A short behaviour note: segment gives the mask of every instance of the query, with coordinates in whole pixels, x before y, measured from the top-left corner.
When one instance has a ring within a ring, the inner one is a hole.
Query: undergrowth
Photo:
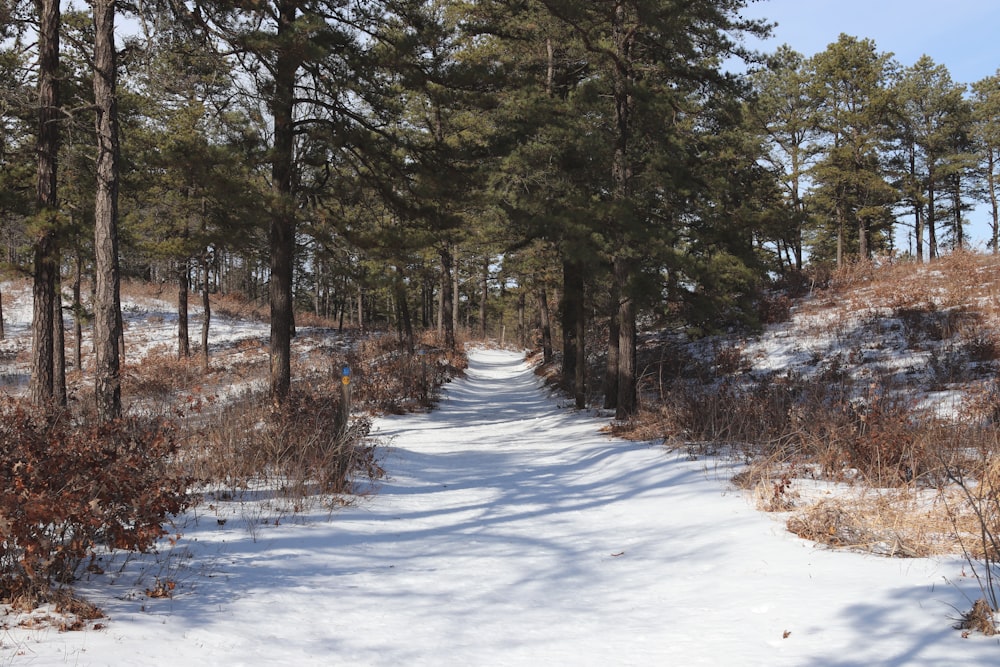
[[[351,491],[351,480],[356,473],[376,479],[381,473],[375,457],[375,447],[368,439],[370,421],[365,418],[354,419],[346,429],[339,424],[339,405],[336,400],[337,392],[332,381],[297,383],[284,402],[275,405],[266,391],[249,391],[225,403],[200,426],[185,450],[185,461],[193,476],[210,489],[221,489],[233,494],[261,485],[295,501],[321,494],[343,494]]]
[[[72,584],[82,576],[100,573],[102,560],[110,551],[153,551],[170,526],[171,541],[181,538],[170,519],[208,495],[239,500],[249,490],[266,489],[269,496],[298,512],[314,501],[344,503],[358,488],[356,482],[381,477],[376,440],[369,433],[372,415],[429,408],[436,400],[440,385],[465,368],[464,355],[443,349],[431,335],[421,340],[415,354],[408,354],[392,336],[370,337],[357,344],[358,332],[338,333],[327,327],[296,338],[293,365],[295,381],[287,398],[278,404],[267,393],[266,340],[252,338],[214,349],[210,365],[197,354],[181,359],[166,345],[127,359],[121,373],[127,417],[106,426],[97,423],[83,376],[75,375],[73,388],[84,397],[71,395],[68,409],[41,411],[11,398],[0,405],[0,575],[0,601],[24,611],[49,601],[68,629],[80,629],[83,620],[99,617],[100,611],[75,595]],[[232,295],[216,303],[215,315],[257,319],[260,304]],[[341,365],[352,366],[351,405],[341,406]],[[147,597],[171,596],[173,580],[167,577],[146,589]],[[160,292],[146,288],[148,298],[164,298]]]
[[[409,354],[393,336],[371,337],[360,342],[350,356],[350,365],[354,368],[353,397],[357,404],[373,414],[385,413],[400,414],[431,407],[437,399],[439,388],[453,377],[461,375],[468,363],[464,354],[441,346],[433,335],[427,334],[419,343],[414,354]]]
[[[65,592],[81,563],[100,549],[146,551],[167,532],[163,524],[189,504],[186,476],[170,462],[177,449],[173,425],[158,419],[129,418],[103,425],[93,421],[75,422],[68,413],[33,410],[19,402],[9,400],[0,405],[0,435],[5,445],[0,451],[0,587],[1,598],[19,608],[30,608],[41,602],[66,598]]]
[[[642,410],[636,418],[616,427],[620,433],[645,439],[662,438],[666,444],[696,453],[729,451],[747,464],[733,482],[748,491],[763,511],[786,512],[790,531],[823,544],[899,557],[964,553],[981,585],[986,608],[997,610],[1000,585],[1000,391],[994,378],[1000,370],[1000,289],[996,257],[959,251],[928,266],[896,261],[861,262],[812,276],[805,298],[796,297],[786,310],[790,322],[777,330],[776,342],[797,365],[778,371],[757,369],[769,349],[732,335],[712,342],[662,338],[642,351]],[[964,398],[951,409],[935,397],[954,402],[960,393]],[[815,488],[836,489],[819,495]]]

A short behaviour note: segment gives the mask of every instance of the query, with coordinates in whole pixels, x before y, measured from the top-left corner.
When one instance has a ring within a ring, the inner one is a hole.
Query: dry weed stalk
[[[873,489],[865,487],[855,487],[852,492],[843,492],[798,509],[786,522],[790,531],[806,539],[837,548],[845,548],[894,557],[923,557],[940,554],[955,553],[961,543],[948,516],[939,508],[936,491],[909,486],[895,489]]]
[[[957,528],[962,520],[971,515],[973,525],[964,530],[965,538],[962,542],[962,548],[974,576],[978,582],[984,598],[992,610],[997,610],[1000,599],[1000,462],[995,447],[990,449],[980,449],[980,456],[977,460],[949,467],[949,477],[961,494],[964,503],[952,505],[952,519]]]
[[[955,625],[955,629],[980,632],[987,636],[993,636],[997,634],[997,629],[994,614],[994,610],[984,598],[980,598],[975,601],[971,610],[963,614],[960,621]],[[967,632],[962,634],[967,637]]]

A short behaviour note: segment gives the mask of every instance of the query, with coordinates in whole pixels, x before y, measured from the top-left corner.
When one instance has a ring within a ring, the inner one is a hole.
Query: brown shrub
[[[218,316],[232,319],[262,322],[268,321],[270,316],[269,306],[266,298],[254,300],[241,293],[233,292],[211,294],[213,313]]]
[[[209,485],[221,485],[233,491],[248,488],[253,482],[264,482],[291,497],[299,498],[317,493],[336,494],[350,492],[352,475],[359,472],[374,478],[382,474],[375,460],[375,447],[365,440],[371,423],[364,419],[356,420],[345,429],[339,423],[339,391],[331,384],[300,384],[295,385],[286,400],[277,406],[265,392],[250,392],[228,403],[204,425],[187,454],[187,460],[193,474]]]
[[[835,502],[828,501],[815,504],[807,510],[789,518],[786,525],[789,531],[803,538],[837,547],[851,547],[871,542],[871,535],[852,514]]]
[[[122,391],[124,395],[142,398],[162,398],[172,396],[183,390],[188,390],[204,381],[206,374],[199,355],[186,358],[178,358],[175,352],[160,350],[147,355],[140,361],[126,366],[123,373]]]
[[[353,397],[356,406],[365,408],[373,413],[394,413],[399,414],[429,407],[436,401],[439,388],[452,378],[461,374],[467,366],[465,354],[432,345],[422,344],[413,355],[400,348],[399,342],[392,336],[371,337],[361,343],[352,356],[350,364],[355,379],[353,383]]]
[[[955,629],[976,631],[988,636],[993,636],[997,634],[997,629],[994,616],[994,611],[989,604],[984,598],[980,598],[975,601],[971,610],[963,614],[959,622],[955,625]]]
[[[757,306],[758,316],[761,324],[773,324],[785,322],[789,320],[793,303],[792,299],[788,296],[784,294],[769,294],[760,298]]]
[[[188,481],[168,463],[176,449],[173,426],[161,421],[130,418],[103,425],[92,423],[73,424],[67,415],[29,409],[23,404],[9,401],[0,407],[0,434],[5,445],[0,455],[0,597],[30,605],[50,597],[52,585],[71,583],[77,566],[100,545],[113,549],[146,551],[166,532],[162,523],[187,506],[186,487]]]

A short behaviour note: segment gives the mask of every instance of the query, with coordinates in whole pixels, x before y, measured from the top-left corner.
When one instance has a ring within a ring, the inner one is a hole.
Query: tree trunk
[[[631,10],[623,0],[616,0],[612,33],[617,57],[614,68],[613,92],[615,107],[615,140],[612,164],[612,180],[615,198],[621,205],[619,215],[631,215],[632,201],[631,183],[632,169],[629,157],[629,148],[631,132],[631,114],[634,104],[632,92],[635,75],[632,65],[634,34],[626,24]],[[616,419],[624,419],[634,414],[637,408],[635,364],[636,354],[636,318],[635,303],[631,293],[631,276],[629,220],[618,220],[617,239],[618,246],[613,259],[614,291],[618,296],[619,351],[618,356]]]
[[[619,300],[614,293],[611,306],[613,311],[609,318],[608,352],[607,356],[604,389],[604,409],[617,409],[618,393],[619,345],[620,330],[618,316]]]
[[[292,200],[294,148],[294,127],[293,120],[295,75],[299,65],[298,55],[286,48],[277,54],[274,70],[273,92],[270,104],[273,120],[272,186],[276,196],[276,209],[272,212],[269,237],[270,247],[270,389],[272,397],[281,403],[287,397],[291,384],[290,349],[293,326],[293,312],[292,285],[294,262],[295,228],[295,208]],[[278,42],[291,39],[296,18],[297,2],[281,1],[278,5]]]
[[[117,68],[114,38],[115,0],[92,0],[95,35],[94,68],[94,86],[98,148],[96,169],[97,185],[95,200],[95,312],[94,337],[96,356],[95,382],[97,415],[101,422],[113,421],[121,416],[120,352],[119,345],[121,337],[120,282],[118,251],[118,166],[119,144],[116,94]]]
[[[412,356],[415,351],[415,338],[411,315],[409,308],[402,266],[396,264],[395,269],[395,281],[394,281],[400,332],[407,351]]]
[[[921,205],[917,194],[914,192],[914,205],[915,253],[918,264],[924,261],[923,253],[924,249],[923,242],[924,224]],[[916,153],[915,148],[911,146],[909,155],[910,165],[910,175],[915,178],[917,174],[916,167]]]
[[[480,326],[482,338],[485,341],[487,337],[487,312],[488,290],[489,268],[489,258],[487,255],[484,259],[481,287],[480,318]]]
[[[357,327],[359,331],[363,330],[365,325],[364,312],[364,294],[363,289],[359,288],[357,298],[357,309],[356,313],[357,317]]]
[[[321,280],[322,268],[322,259],[318,248],[313,252],[314,272],[314,288],[313,301],[314,313],[316,317],[323,317],[322,306],[322,284]]]
[[[53,337],[54,283],[55,267],[51,257],[55,247],[54,233],[47,232],[35,244],[35,260],[33,290],[34,302],[32,324],[32,369],[29,390],[32,403],[37,406],[45,406],[53,401],[54,381],[54,344]]]
[[[444,331],[445,294],[448,289],[448,285],[450,281],[450,276],[446,275],[442,272],[436,302],[437,311],[436,312],[436,321],[437,335],[440,340],[443,337]]]
[[[66,364],[65,347],[65,333],[62,313],[61,280],[59,269],[61,261],[57,248],[57,257],[55,279],[55,286],[53,298],[53,400],[56,405],[67,406]]]
[[[446,247],[440,251],[442,278],[440,319],[443,324],[445,346],[449,349],[454,349],[456,345],[454,310],[453,306],[454,296],[452,289],[452,276],[453,268],[451,251]]]
[[[202,257],[202,304],[203,314],[201,330],[201,347],[203,364],[203,368],[207,371],[210,365],[209,342],[209,336],[211,317],[210,292],[210,264],[208,255],[207,254]]]
[[[934,184],[934,175],[932,171],[929,177],[930,184],[928,190],[927,214],[926,218],[928,234],[929,256],[932,260],[938,258],[938,247],[936,233],[936,194]]]
[[[190,356],[189,322],[188,313],[189,278],[189,266],[188,259],[179,260],[176,270],[176,274],[178,293],[178,304],[177,308],[178,320],[178,359],[186,358]]]
[[[551,329],[551,321],[546,290],[543,285],[538,292],[539,315],[541,340],[543,355],[543,362],[547,364],[551,363],[553,359],[552,334]]]
[[[453,263],[451,275],[452,280],[451,293],[452,291],[451,306],[451,313],[453,337],[453,341],[451,347],[455,347],[456,343],[454,337],[460,329],[460,291],[459,268],[459,252],[456,247],[453,253]]]
[[[838,269],[844,267],[844,247],[845,225],[840,202],[838,202],[835,209],[835,213],[837,222],[836,257],[836,265]]]
[[[525,319],[526,303],[526,295],[523,290],[518,294],[517,307],[517,331],[518,345],[523,348],[526,347],[526,323]]]
[[[619,293],[618,320],[619,329],[618,372],[618,396],[616,408],[616,418],[621,420],[632,416],[637,409],[636,344],[636,314],[634,301],[629,295],[628,281],[630,273],[627,260],[616,258],[614,265],[615,288]]]
[[[995,151],[991,149],[987,149],[988,157],[987,182],[991,216],[992,241],[991,242],[993,255],[1000,253],[1000,206],[998,202],[995,171],[996,167],[996,155]],[[2,319],[0,319],[0,338],[2,338]]]
[[[562,314],[563,344],[563,388],[574,397],[576,406],[581,409],[585,407],[585,342],[582,334],[585,330],[584,321],[584,283],[583,268],[578,262],[563,260],[563,278],[564,286]]]
[[[75,367],[78,372],[82,372],[83,368],[82,361],[82,330],[83,310],[81,289],[82,285],[83,261],[78,248],[76,259],[76,269],[73,284],[74,340],[74,347]]]
[[[962,199],[961,174],[957,173],[952,176],[953,183],[952,194],[954,205],[953,219],[954,229],[955,247],[959,250],[964,249],[964,229],[962,219]]]
[[[425,278],[422,282],[421,295],[422,299],[421,304],[421,326],[423,330],[428,330],[433,320],[434,297],[433,290],[433,284]]]
[[[581,306],[580,311],[580,315],[576,321],[576,339],[577,341],[574,386],[575,390],[575,404],[576,408],[581,410],[586,408],[586,371],[587,367],[586,360],[586,347],[585,343],[586,321],[585,312],[583,306],[583,299],[581,294],[580,302]]]
[[[56,230],[57,200],[57,164],[60,136],[58,121],[59,93],[59,34],[61,19],[59,0],[36,0],[39,23],[38,46],[38,92],[39,98],[37,151],[36,226],[34,245],[32,348],[32,369],[29,393],[33,404],[40,407],[53,401],[54,387],[54,362],[53,319],[56,277],[58,271]]]

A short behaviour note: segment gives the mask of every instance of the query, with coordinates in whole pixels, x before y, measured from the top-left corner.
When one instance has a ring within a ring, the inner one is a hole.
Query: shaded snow
[[[994,665],[1000,658],[1000,641],[976,636],[963,640],[951,620],[979,594],[958,560],[894,560],[824,549],[790,535],[774,518],[761,514],[727,484],[731,466],[711,459],[695,460],[658,446],[618,441],[600,432],[606,422],[558,407],[518,354],[481,350],[471,353],[468,377],[449,384],[439,409],[429,414],[377,419],[376,426],[389,445],[382,461],[388,473],[377,492],[331,514],[319,506],[299,515],[284,515],[266,502],[212,501],[179,519],[180,541],[156,557],[106,563],[106,573],[80,585],[81,591],[108,611],[107,629],[76,632],[10,629],[2,637],[2,658],[14,664],[417,665]],[[178,582],[173,599],[148,599],[143,592],[158,578]]]

